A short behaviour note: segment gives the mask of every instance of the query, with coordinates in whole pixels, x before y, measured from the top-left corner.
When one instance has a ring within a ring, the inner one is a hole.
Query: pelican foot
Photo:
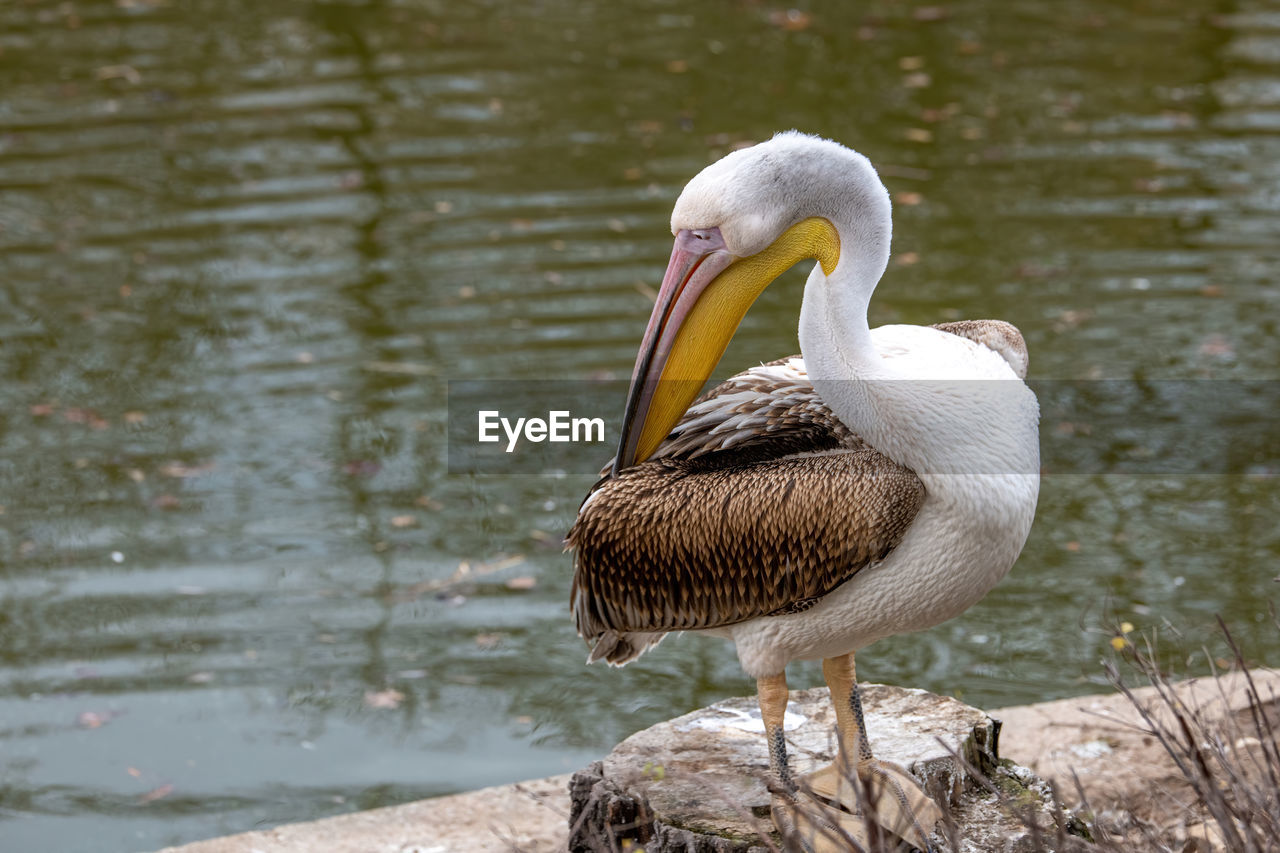
[[[865,820],[861,815],[868,814],[875,823],[923,851],[933,851],[930,835],[943,817],[942,811],[909,773],[896,765],[874,759],[868,759],[858,763],[856,780],[834,763],[802,777],[801,789],[833,804],[846,813],[857,815],[860,825]],[[836,810],[829,806],[828,814]]]
[[[864,818],[850,813],[802,792],[791,794],[772,796],[771,812],[773,822],[782,837],[785,849],[799,849],[807,853],[845,853],[868,849],[869,836]]]

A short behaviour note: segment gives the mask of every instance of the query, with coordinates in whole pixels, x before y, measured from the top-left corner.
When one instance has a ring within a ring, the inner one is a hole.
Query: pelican
[[[873,757],[863,721],[853,654],[879,638],[932,627],[974,605],[1009,571],[1029,534],[1039,490],[1038,403],[1024,380],[1029,359],[1022,335],[1010,324],[993,320],[868,328],[867,305],[888,264],[892,224],[889,194],[868,159],[836,142],[792,131],[730,154],[694,176],[675,203],[670,226],[676,242],[632,374],[619,448],[610,470],[585,498],[567,540],[576,564],[570,600],[579,633],[592,648],[588,659],[623,666],[676,630],[732,639],[744,671],[755,679],[769,755],[774,822],[784,834],[808,826],[807,846],[815,850],[847,849],[847,837],[864,838],[857,815],[865,791],[886,793],[874,819],[924,850],[942,813],[905,771]],[[805,286],[799,319],[799,354],[740,372],[695,400],[753,300],[784,271],[803,260],[816,260]],[[837,719],[838,760],[802,781],[788,769],[783,723],[788,694],[785,669],[790,661],[820,659]],[[815,818],[798,808],[803,796],[823,805]]]

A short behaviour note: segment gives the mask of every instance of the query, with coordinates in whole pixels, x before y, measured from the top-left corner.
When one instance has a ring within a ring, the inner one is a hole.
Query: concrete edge
[[[469,853],[505,851],[548,853],[567,848],[570,773],[459,794],[169,847],[157,853]],[[995,709],[988,714],[1004,722],[1000,753],[1056,783],[1065,800],[1076,801],[1076,779],[1094,807],[1140,810],[1148,798],[1162,804],[1181,779],[1162,749],[1144,730],[1139,715],[1125,696],[1108,693]],[[1181,701],[1216,720],[1247,708],[1246,680],[1242,673],[1226,673],[1218,679],[1198,677],[1174,686]],[[1251,674],[1264,703],[1280,699],[1280,671],[1258,668]],[[1136,689],[1133,694],[1145,704],[1157,699],[1154,687]]]

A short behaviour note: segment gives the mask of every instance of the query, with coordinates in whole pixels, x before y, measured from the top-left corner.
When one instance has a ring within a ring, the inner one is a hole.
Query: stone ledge
[[[167,849],[161,853],[297,853],[317,851],[349,853],[497,853],[517,848],[528,853],[566,850],[568,837],[569,774],[386,808],[201,841]],[[1167,809],[1167,795],[1181,779],[1160,747],[1131,727],[1137,716],[1124,696],[1108,693],[992,710],[988,715],[1004,722],[999,745],[1002,754],[1057,782],[1063,797],[1071,802],[1076,794],[1070,773],[1074,769],[1095,809]],[[1176,684],[1179,696],[1190,705],[1208,705],[1213,715],[1235,714],[1245,707],[1242,675],[1232,672],[1221,677],[1221,687],[1208,677]],[[1256,668],[1252,675],[1265,701],[1280,696],[1280,672]],[[1140,700],[1151,701],[1155,692],[1148,688],[1134,691]]]
[[[233,835],[168,848],[158,853],[488,853],[518,849],[524,853],[550,853],[565,850],[569,802],[567,792],[570,774],[509,785],[497,786],[461,794],[418,801],[411,803]]]

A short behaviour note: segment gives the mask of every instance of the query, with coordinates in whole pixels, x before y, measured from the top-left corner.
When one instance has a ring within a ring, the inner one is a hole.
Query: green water
[[[1280,349],[1280,8],[1261,2],[1100,2],[813,3],[797,14],[760,2],[481,3],[419,0],[11,0],[0,5],[0,759],[0,846],[7,850],[132,851],[576,769],[635,729],[752,687],[723,642],[675,638],[625,670],[587,669],[566,608],[571,565],[558,544],[591,477],[466,478],[445,470],[445,390],[448,379],[626,377],[670,247],[666,214],[684,180],[735,145],[791,126],[836,137],[878,163],[895,198],[895,259],[873,305],[873,324],[998,316],[1023,329],[1038,379],[1274,379]],[[1163,631],[1166,650],[1200,672],[1215,612],[1226,616],[1256,658],[1280,661],[1280,642],[1266,615],[1280,553],[1274,476],[1046,475],[1035,529],[1014,574],[966,616],[926,633],[884,641],[858,657],[862,677],[930,688],[991,707],[1102,690],[1103,613]],[[765,292],[724,360],[729,369],[793,352],[802,270]],[[816,684],[816,669],[799,666],[792,684]],[[1046,440],[1073,428],[1046,418]]]

